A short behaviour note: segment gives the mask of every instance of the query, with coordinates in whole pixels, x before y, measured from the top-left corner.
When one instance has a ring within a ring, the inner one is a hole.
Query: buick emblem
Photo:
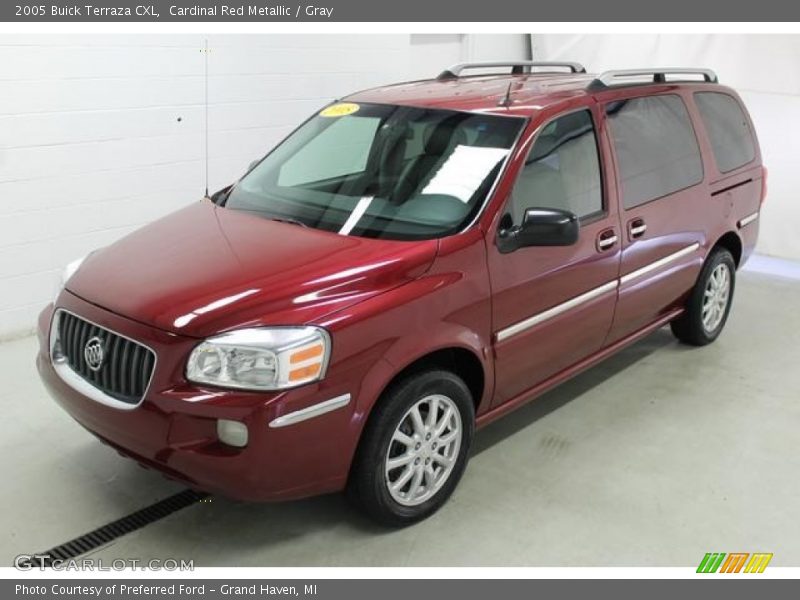
[[[95,336],[88,340],[84,348],[84,358],[89,368],[93,371],[98,371],[102,366],[104,359],[105,352],[102,338]]]

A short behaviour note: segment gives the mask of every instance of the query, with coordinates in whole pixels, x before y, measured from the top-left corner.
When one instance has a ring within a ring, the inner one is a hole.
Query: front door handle
[[[614,246],[618,242],[618,237],[613,229],[609,229],[602,232],[598,235],[597,242],[597,247],[600,252],[604,251]]]
[[[630,221],[628,226],[629,236],[631,240],[642,237],[645,233],[647,229],[647,226],[643,218],[637,218]]]

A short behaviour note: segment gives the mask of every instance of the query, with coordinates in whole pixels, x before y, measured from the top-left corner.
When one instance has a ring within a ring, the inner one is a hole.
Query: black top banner
[[[757,2],[705,0],[671,0],[667,2],[635,0],[540,0],[536,1],[512,0],[405,0],[401,2],[372,0],[321,0],[317,2],[267,1],[193,1],[153,0],[140,3],[129,0],[52,0],[47,2],[32,0],[3,0],[0,4],[0,22],[211,22],[215,21],[242,22],[548,22],[560,21],[613,22],[662,21],[701,22],[783,22],[800,20],[800,4],[783,0],[761,0]]]

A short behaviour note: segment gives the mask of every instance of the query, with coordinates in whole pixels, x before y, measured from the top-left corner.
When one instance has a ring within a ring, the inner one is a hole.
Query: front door
[[[602,134],[602,119],[594,106],[588,105],[554,117],[540,126],[499,219],[499,229],[519,225],[527,208],[552,208],[569,210],[578,216],[581,224],[578,243],[564,247],[524,247],[505,254],[496,246],[494,231],[487,247],[493,295],[493,321],[496,379],[495,406],[524,394],[543,381],[600,349],[611,326],[616,300],[620,258],[620,224],[613,196],[613,178],[609,178],[600,144],[607,144]]]

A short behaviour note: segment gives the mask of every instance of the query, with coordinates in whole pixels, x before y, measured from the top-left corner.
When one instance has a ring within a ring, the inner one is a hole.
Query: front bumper
[[[103,327],[142,342],[156,351],[158,362],[150,388],[141,405],[133,410],[124,410],[102,404],[83,395],[65,383],[54,369],[49,356],[49,332],[54,306],[48,306],[39,317],[38,332],[40,347],[37,364],[40,375],[50,394],[72,417],[93,434],[122,453],[194,488],[241,500],[256,501],[292,499],[340,490],[344,487],[361,426],[352,402],[329,412],[283,427],[269,427],[269,423],[281,417],[353,392],[349,377],[338,378],[330,371],[325,381],[278,393],[260,393],[201,388],[184,380],[185,357],[199,340],[158,330],[107,311],[64,291],[58,299],[58,305]],[[216,419],[228,419],[246,423],[249,436],[248,446],[240,449],[223,444],[216,437]]]

